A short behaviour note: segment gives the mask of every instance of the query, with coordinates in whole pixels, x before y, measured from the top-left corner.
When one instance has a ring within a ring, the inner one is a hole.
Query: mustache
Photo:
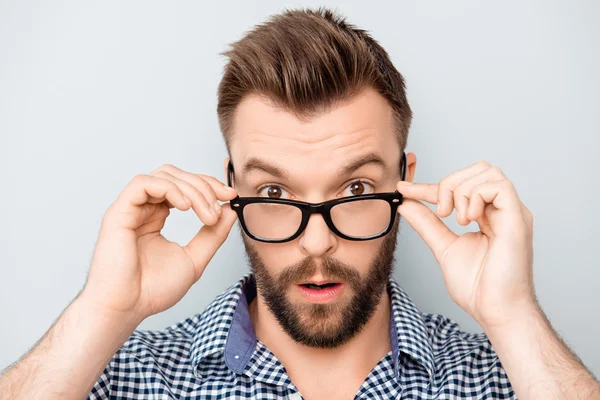
[[[360,274],[353,268],[331,257],[324,258],[320,267],[313,258],[308,257],[295,264],[287,267],[280,274],[277,279],[278,285],[283,288],[303,281],[307,281],[319,271],[325,279],[332,280],[339,280],[350,284],[355,289],[360,288],[361,278]]]

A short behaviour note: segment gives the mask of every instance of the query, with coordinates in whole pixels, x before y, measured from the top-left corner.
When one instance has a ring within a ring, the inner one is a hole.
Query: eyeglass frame
[[[347,240],[358,241],[372,240],[384,236],[390,232],[396,219],[397,211],[398,206],[402,204],[403,200],[403,195],[397,190],[393,192],[374,193],[354,196],[350,196],[334,199],[319,203],[311,203],[295,200],[260,197],[242,197],[238,196],[230,201],[230,206],[238,215],[239,220],[245,233],[251,238],[258,241],[268,243],[283,243],[291,241],[300,236],[306,227],[312,214],[321,214],[330,230],[340,237]],[[377,199],[386,201],[390,205],[391,213],[389,226],[382,232],[371,236],[358,238],[345,235],[336,228],[331,217],[330,210],[335,206],[343,203],[371,199]],[[258,203],[269,203],[290,205],[299,208],[302,214],[302,218],[298,230],[292,236],[282,239],[268,239],[259,237],[251,233],[245,223],[243,212],[245,206]],[[227,183],[229,187],[233,187],[231,183],[234,176],[234,168],[230,158],[227,169]],[[406,178],[406,153],[403,151],[400,164],[400,168],[403,182]]]

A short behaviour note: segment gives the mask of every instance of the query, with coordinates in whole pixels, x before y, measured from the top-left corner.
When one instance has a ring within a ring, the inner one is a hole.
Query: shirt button
[[[296,393],[291,394],[289,398],[289,400],[302,400],[302,397],[300,393],[298,392],[294,392]]]

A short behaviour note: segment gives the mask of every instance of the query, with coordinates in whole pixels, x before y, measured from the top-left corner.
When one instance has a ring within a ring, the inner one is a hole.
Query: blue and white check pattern
[[[246,275],[209,304],[203,312],[160,331],[136,331],[115,355],[92,389],[87,399],[211,399],[216,398],[259,399],[302,398],[286,373],[284,366],[255,335],[248,311],[248,304],[257,294],[253,275]],[[463,332],[456,323],[442,316],[421,313],[396,282],[390,279],[388,286],[392,308],[390,318],[392,350],[382,358],[369,374],[356,394],[354,399],[449,399],[458,398],[481,399],[516,399],[505,371],[485,334],[474,334]]]

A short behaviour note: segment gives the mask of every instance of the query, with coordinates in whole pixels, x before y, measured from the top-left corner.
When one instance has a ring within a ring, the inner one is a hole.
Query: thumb
[[[441,259],[445,250],[459,237],[447,227],[439,217],[424,204],[419,201],[414,200],[404,197],[402,204],[398,207],[398,211],[421,237],[433,253],[437,261],[441,263]]]
[[[184,248],[194,265],[196,280],[198,280],[206,267],[216,252],[227,238],[237,217],[237,213],[232,210],[229,203],[221,204],[222,212],[216,224],[212,225],[204,225],[194,237]]]

